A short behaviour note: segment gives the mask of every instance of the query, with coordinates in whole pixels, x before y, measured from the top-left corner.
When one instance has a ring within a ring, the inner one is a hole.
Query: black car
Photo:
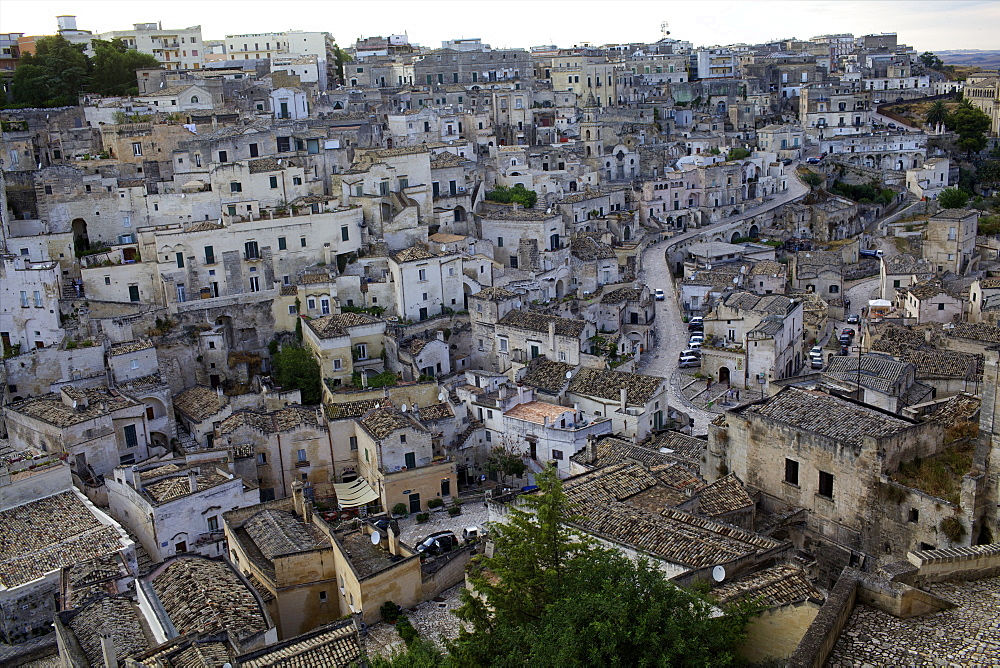
[[[457,547],[459,543],[456,535],[451,531],[441,531],[428,535],[416,548],[418,553],[426,555],[436,555],[448,552]]]

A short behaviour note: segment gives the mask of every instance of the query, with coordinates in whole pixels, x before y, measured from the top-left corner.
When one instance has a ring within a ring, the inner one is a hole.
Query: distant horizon
[[[752,3],[729,0],[711,0],[696,7],[688,3],[621,0],[611,5],[593,0],[506,0],[469,0],[460,5],[458,0],[370,0],[360,12],[355,3],[287,0],[279,6],[259,0],[217,0],[192,6],[194,0],[148,1],[140,4],[125,0],[4,0],[0,31],[39,35],[55,35],[57,15],[75,15],[79,29],[96,33],[130,29],[133,24],[158,22],[173,29],[201,25],[204,40],[222,40],[226,35],[299,29],[330,32],[341,47],[351,46],[360,37],[406,33],[418,45],[437,48],[443,40],[476,36],[494,48],[524,48],[553,44],[565,49],[579,44],[649,43],[662,39],[661,23],[669,22],[670,38],[691,42],[695,47],[763,43],[783,39],[807,39],[822,34],[850,33],[856,36],[892,32],[917,51],[990,51],[997,43],[996,26],[1000,25],[1000,3],[987,0],[953,0],[946,2],[923,0],[767,0]]]

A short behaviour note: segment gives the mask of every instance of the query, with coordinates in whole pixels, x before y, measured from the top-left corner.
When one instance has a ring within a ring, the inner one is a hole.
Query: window
[[[134,359],[130,360],[130,369],[135,370],[139,369],[139,362],[137,359]]]
[[[293,177],[292,181],[294,186],[298,186],[302,185],[302,178],[300,177]]]
[[[508,339],[505,337],[499,337],[499,352],[508,352],[509,348],[508,347]]]
[[[297,313],[297,308],[294,304],[288,306],[288,314],[291,315],[296,315]]]
[[[834,478],[833,474],[823,471],[819,471],[819,484],[818,495],[832,499],[834,491]]]
[[[214,250],[214,246],[205,246],[204,250],[205,254],[205,264],[215,264]]]
[[[277,176],[270,176],[269,179],[269,185],[271,189],[276,189],[278,186],[278,181]]]
[[[330,315],[330,300],[325,297],[321,299],[321,315]]]
[[[307,454],[305,449],[297,449],[297,462],[304,462],[308,461]]]
[[[291,152],[291,137],[276,137],[277,149],[278,152]]]
[[[25,308],[29,307],[29,297],[27,291],[20,291],[20,297],[21,307]]]
[[[207,522],[208,528],[210,532],[215,532],[219,530],[218,516],[212,516],[207,518]]]
[[[175,254],[177,267],[180,268],[184,268],[184,260],[183,253],[179,252]]]
[[[104,279],[105,285],[111,285],[111,281],[110,276],[105,276]]]
[[[231,193],[238,193],[242,192],[242,183],[235,181],[230,182],[230,189]]]
[[[419,269],[418,272],[418,280],[421,281],[426,281],[427,279],[426,273],[426,269]]]
[[[341,226],[341,235],[342,241],[349,241],[350,237],[349,226]]]
[[[308,310],[312,310],[316,308],[316,303],[315,298],[311,297],[307,299],[307,308]]]
[[[133,142],[132,144],[133,156],[142,156],[142,144],[139,142]]]
[[[350,436],[349,438],[350,450],[355,451],[358,449],[358,444],[357,437],[355,436]]]
[[[919,520],[919,510],[916,508],[910,508],[908,515],[908,521],[911,523],[917,523]]]
[[[132,448],[137,447],[138,443],[137,434],[135,425],[126,425],[123,429],[126,445],[127,448]]]
[[[258,276],[251,276],[249,280],[250,292],[256,292],[260,291],[260,285]]]
[[[250,241],[245,243],[245,253],[246,259],[260,259],[259,249],[257,241]]]
[[[324,604],[327,600],[327,592],[325,591],[320,591],[319,594],[319,601]]]
[[[368,360],[367,344],[357,344],[356,348],[357,356],[358,360]]]
[[[949,227],[948,232],[948,239],[949,241],[958,239],[957,238],[957,228],[955,227]]]
[[[300,247],[305,247],[307,246],[307,242],[306,237],[302,236],[304,237],[300,237]]]
[[[255,158],[259,156],[258,144],[252,142],[249,146],[249,154],[251,158]]]
[[[286,237],[278,237],[278,249],[281,250],[286,250],[287,248],[287,242]]]
[[[504,247],[504,241],[503,237],[498,237],[497,246],[497,247],[501,248]]]
[[[186,301],[186,289],[184,283],[179,283],[175,286],[177,298],[177,301],[182,303]]]
[[[220,163],[224,163],[228,162],[228,156],[227,151],[219,151],[218,154],[218,160]]]
[[[785,475],[784,482],[797,486],[799,483],[799,463],[794,460],[785,458]]]
[[[265,465],[267,462],[267,458],[266,453],[260,452],[262,453],[257,453],[257,464],[260,465]]]
[[[555,450],[555,449],[551,451],[553,461],[554,460],[563,460],[563,452],[560,450]]]
[[[36,290],[37,291],[33,291],[33,298],[34,306],[38,308],[42,307],[43,303],[42,299],[41,292]],[[943,309],[943,304],[941,306]]]

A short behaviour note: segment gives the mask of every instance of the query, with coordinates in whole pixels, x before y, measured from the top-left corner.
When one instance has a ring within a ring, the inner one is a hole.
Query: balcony
[[[300,460],[295,463],[295,467],[298,468],[307,468],[311,466],[310,461],[308,460]]]

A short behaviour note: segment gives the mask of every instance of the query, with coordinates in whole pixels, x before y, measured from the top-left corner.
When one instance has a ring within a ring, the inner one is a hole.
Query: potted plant
[[[443,499],[439,497],[435,497],[428,500],[428,504],[427,502],[428,509],[435,510],[439,510],[443,509],[445,504]]]
[[[401,502],[394,505],[391,510],[393,515],[400,518],[408,516],[408,510],[407,505]]]
[[[418,513],[416,516],[416,520],[418,524],[426,523],[429,519],[429,513],[423,512],[425,513]]]

